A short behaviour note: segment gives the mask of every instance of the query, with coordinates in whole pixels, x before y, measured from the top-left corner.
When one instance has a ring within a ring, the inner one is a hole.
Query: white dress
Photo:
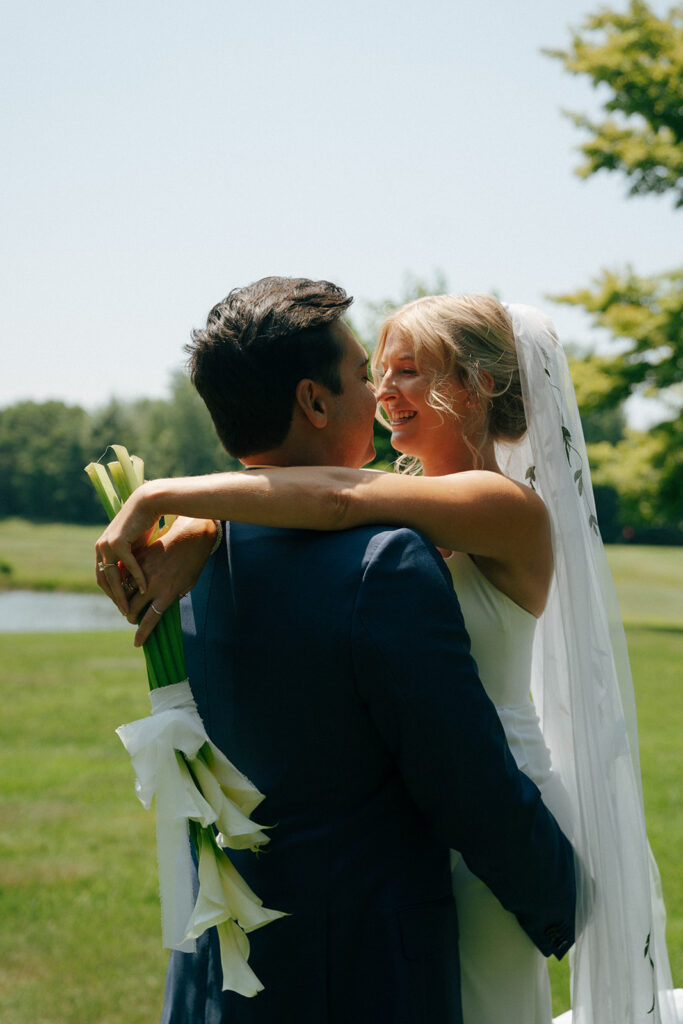
[[[490,583],[467,554],[455,552],[446,560],[462,609],[482,683],[498,711],[512,753],[519,768],[539,786],[545,801],[567,834],[571,834],[571,812],[562,784],[551,769],[550,758],[529,692],[532,649],[536,619]],[[453,885],[458,911],[464,1024],[551,1024],[552,1004],[545,956],[539,952],[512,914],[505,910],[488,888],[470,872],[459,853],[452,853]]]

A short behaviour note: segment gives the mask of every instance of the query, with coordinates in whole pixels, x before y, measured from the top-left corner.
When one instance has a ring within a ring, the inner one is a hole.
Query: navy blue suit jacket
[[[291,914],[251,934],[250,962],[266,989],[252,999],[222,992],[216,933],[200,938],[196,954],[171,954],[163,1024],[253,1024],[290,1021],[299,1024],[457,1024],[461,1019],[457,946],[457,914],[451,894],[448,848],[460,849],[469,865],[514,914],[543,953],[562,955],[573,941],[575,891],[572,851],[532,782],[514,766],[497,714],[478,679],[459,605],[443,562],[433,547],[414,531],[375,527],[328,534],[227,524],[224,541],[183,606],[184,639],[191,687],[209,736],[267,797],[253,817],[273,827],[264,853],[230,853],[238,869],[267,905]]]

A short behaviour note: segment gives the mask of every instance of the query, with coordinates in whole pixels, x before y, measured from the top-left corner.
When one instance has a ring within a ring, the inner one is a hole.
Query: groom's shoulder
[[[315,549],[326,549],[343,553],[344,557],[358,559],[364,566],[380,559],[399,559],[410,556],[423,558],[430,562],[443,562],[436,549],[431,542],[416,530],[384,524],[364,525],[341,531],[312,531],[258,526],[235,522],[226,522],[227,546],[235,545],[240,548],[259,548],[263,546],[280,550],[310,548],[312,554]]]
[[[438,552],[431,542],[419,532],[411,528],[386,525],[374,525],[372,526],[360,527],[347,531],[348,535],[356,534],[352,541],[363,554],[364,564],[369,565],[378,560],[389,561],[404,565],[406,558],[424,560],[430,563],[440,558]]]
[[[418,531],[405,527],[376,526],[360,528],[357,544],[362,551],[361,558],[362,578],[367,581],[375,577],[391,578],[401,576],[428,577],[446,584],[447,590],[452,591],[452,580],[442,557],[434,545]]]
[[[306,538],[316,546],[326,547],[339,550],[346,557],[355,557],[365,568],[378,561],[388,561],[405,565],[407,560],[424,560],[425,564],[443,563],[443,560],[432,543],[418,531],[407,527],[398,527],[388,524],[374,524],[355,527],[347,530],[324,532],[300,531],[286,531],[299,536],[306,544]]]
[[[324,532],[261,527],[235,523],[227,523],[228,546],[259,559],[264,558],[276,562],[282,559],[314,564],[329,571],[343,570],[345,576],[355,568],[360,581],[379,572],[401,572],[436,573],[450,581],[450,576],[438,551],[430,541],[417,531],[406,527],[396,527],[389,524],[378,524],[355,527],[349,530]]]
[[[261,526],[228,521],[225,524],[228,542],[239,546],[271,544],[283,547],[308,545],[352,550],[371,558],[387,552],[397,552],[403,549],[421,549],[430,550],[438,554],[430,541],[417,531],[406,527],[398,527],[387,524],[373,524],[335,531],[319,531]]]

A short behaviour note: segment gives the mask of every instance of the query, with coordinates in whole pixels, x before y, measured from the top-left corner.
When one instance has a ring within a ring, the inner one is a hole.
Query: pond
[[[0,633],[45,632],[84,632],[132,629],[108,598],[101,594],[79,594],[56,592],[18,591],[0,592]]]

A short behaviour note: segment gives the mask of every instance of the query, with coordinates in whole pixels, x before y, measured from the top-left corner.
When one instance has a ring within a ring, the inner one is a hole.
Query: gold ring
[[[153,601],[150,605],[152,611],[159,616],[162,616],[164,613],[157,608],[156,607]]]
[[[117,567],[117,563],[98,562],[97,567],[100,572],[105,572],[106,568],[113,567]]]

